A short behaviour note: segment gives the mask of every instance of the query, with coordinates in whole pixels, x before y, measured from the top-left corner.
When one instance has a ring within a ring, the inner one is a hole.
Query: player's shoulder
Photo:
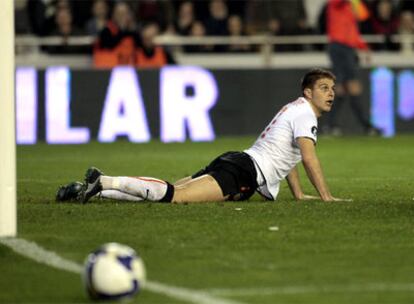
[[[298,99],[289,103],[289,107],[292,117],[298,117],[309,116],[309,118],[315,116],[313,111],[308,101],[303,97],[299,97]]]

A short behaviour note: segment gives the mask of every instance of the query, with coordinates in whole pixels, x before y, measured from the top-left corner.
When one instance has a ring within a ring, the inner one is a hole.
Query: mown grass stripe
[[[31,259],[39,263],[47,265],[54,268],[78,274],[82,273],[83,269],[82,265],[61,257],[56,253],[43,248],[34,242],[18,238],[0,238],[0,243],[10,248],[17,253],[23,256]],[[159,293],[173,298],[191,303],[202,304],[242,304],[242,303],[213,296],[210,295],[204,292],[196,291],[190,289],[173,286],[155,282],[147,281],[144,288],[152,292]]]
[[[216,288],[204,290],[205,292],[219,296],[248,296],[271,295],[294,295],[303,294],[326,293],[352,293],[375,292],[414,292],[414,283],[367,283],[363,284],[343,285],[306,286],[296,286],[274,287],[253,288],[233,289]]]

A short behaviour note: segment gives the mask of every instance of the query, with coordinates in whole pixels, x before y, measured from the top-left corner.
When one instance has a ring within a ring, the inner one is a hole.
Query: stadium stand
[[[241,66],[283,66],[288,63],[293,65],[305,63],[312,59],[314,64],[328,65],[323,55],[326,42],[324,32],[324,1],[312,1],[313,6],[306,0],[289,1],[286,7],[286,1],[225,1],[221,0],[203,1],[161,1],[125,1],[131,24],[128,34],[120,34],[132,37],[133,43],[129,43],[130,53],[127,63],[136,65],[137,57],[135,53],[142,49],[141,33],[143,27],[149,23],[158,24],[159,34],[154,40],[167,54],[167,63],[211,65],[218,66],[222,63],[228,65],[228,53],[236,53],[237,58],[243,58]],[[122,1],[97,0],[93,1],[79,1],[59,0],[53,1],[31,0],[18,0],[15,5],[16,15],[16,64],[32,64],[36,66],[43,66],[64,60],[72,67],[88,67],[97,66],[96,52],[102,44],[102,36],[115,9]],[[414,28],[413,8],[410,1],[399,1],[397,6],[394,1],[384,0],[380,1],[365,1],[370,18],[360,26],[373,50],[387,51],[378,53],[377,62],[386,64],[390,62],[398,67],[401,58],[391,59],[390,53],[400,51],[407,56],[412,56]],[[287,60],[297,52],[303,53],[303,59]],[[120,51],[113,45],[111,50],[105,46],[105,51],[116,54]],[[125,43],[125,38],[116,37],[118,43]],[[121,63],[115,60],[110,66]]]

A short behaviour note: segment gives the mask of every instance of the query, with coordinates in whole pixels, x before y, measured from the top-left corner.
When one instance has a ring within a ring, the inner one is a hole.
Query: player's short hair
[[[335,75],[331,72],[330,71],[319,68],[314,68],[307,72],[302,79],[301,85],[302,91],[302,92],[307,88],[312,88],[319,79],[326,78],[333,80],[335,83],[336,79]]]

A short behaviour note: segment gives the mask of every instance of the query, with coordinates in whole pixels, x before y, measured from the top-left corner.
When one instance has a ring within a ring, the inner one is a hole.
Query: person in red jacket
[[[137,27],[135,23],[130,6],[127,2],[120,1],[115,4],[111,18],[103,29],[99,34],[94,49],[94,66],[98,68],[111,68],[118,65],[135,65],[135,49],[139,42],[139,36],[137,32]]]
[[[140,33],[140,42],[136,50],[136,57],[135,61],[138,68],[160,68],[165,65],[170,64],[175,64],[175,61],[171,54],[167,49],[162,46],[155,44],[154,39],[159,33],[160,29],[158,24],[154,22],[148,22],[142,26]]]
[[[348,97],[352,111],[368,135],[380,135],[381,131],[373,127],[364,111],[361,103],[362,85],[358,77],[359,61],[357,50],[361,51],[368,63],[370,59],[370,52],[369,47],[360,34],[358,26],[358,22],[368,18],[369,13],[365,6],[358,0],[328,0],[326,20],[328,39],[329,39],[328,52],[333,71],[337,78],[336,94],[337,92],[336,104],[331,113],[328,124],[328,131],[333,135],[339,135],[342,133],[337,121],[338,115],[346,96]]]

